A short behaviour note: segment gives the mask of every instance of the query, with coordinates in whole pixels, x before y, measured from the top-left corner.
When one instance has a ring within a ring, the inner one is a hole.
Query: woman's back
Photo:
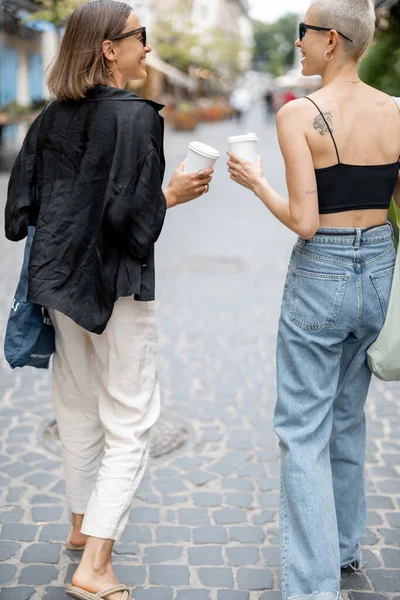
[[[380,195],[393,186],[392,182],[396,175],[396,167],[400,154],[400,116],[396,102],[390,97],[362,83],[341,82],[337,81],[311,95],[309,99],[301,100],[302,115],[304,130],[312,155],[317,177],[321,216],[320,223],[322,227],[366,227],[385,222],[388,202],[390,198],[376,197],[377,202],[373,202],[375,185]],[[367,199],[367,190],[371,197]]]

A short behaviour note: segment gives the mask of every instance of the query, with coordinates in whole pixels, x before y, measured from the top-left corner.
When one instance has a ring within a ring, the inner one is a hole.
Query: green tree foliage
[[[376,34],[375,44],[362,61],[360,68],[360,75],[361,79],[370,85],[387,93],[393,96],[400,97],[400,2],[393,7],[389,20],[389,28]]]
[[[43,20],[54,24],[59,29],[64,25],[67,18],[77,6],[83,3],[83,0],[36,0],[41,7],[38,11],[30,16],[30,20]]]
[[[293,64],[295,48],[294,44],[296,37],[296,30],[298,23],[298,15],[294,14],[287,14],[274,23],[270,24],[256,21],[254,24],[255,44],[253,59],[254,68],[266,71],[277,77]]]

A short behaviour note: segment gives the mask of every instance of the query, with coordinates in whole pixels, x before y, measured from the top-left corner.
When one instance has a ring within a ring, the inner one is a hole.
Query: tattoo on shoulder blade
[[[324,112],[325,121],[324,118],[320,115],[318,115],[314,120],[313,125],[315,130],[319,131],[320,135],[323,136],[327,133],[329,132],[327,125],[327,122],[331,131],[332,132],[333,132],[332,123],[332,113],[328,112],[326,112],[325,114]]]

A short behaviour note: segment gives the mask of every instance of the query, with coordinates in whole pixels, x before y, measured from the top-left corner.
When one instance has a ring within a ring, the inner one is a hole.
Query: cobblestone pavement
[[[154,453],[162,449],[165,430],[179,430],[185,443],[177,452],[152,460],[133,507],[124,537],[115,548],[115,570],[124,583],[135,585],[135,600],[279,600],[278,487],[279,469],[277,447],[272,428],[272,413],[275,399],[274,350],[280,301],[287,262],[294,236],[276,222],[258,200],[229,181],[222,156],[209,194],[191,204],[171,211],[158,246],[158,290],[160,333],[160,363],[163,397],[163,414]],[[70,580],[80,556],[65,550],[63,543],[70,529],[58,445],[43,433],[53,418],[49,373],[28,369],[12,371],[4,363],[0,365],[1,430],[0,473],[2,496],[0,547],[0,600],[57,600],[65,597],[62,586]],[[400,599],[400,386],[386,385],[374,380],[368,402],[368,526],[363,539],[366,567],[363,575],[346,575],[342,587],[352,600]],[[227,134],[256,130],[262,138],[261,151],[271,183],[284,193],[283,165],[279,156],[274,128],[264,124],[257,108],[242,127],[230,122],[202,127],[194,134],[167,132],[166,153],[170,170],[185,155],[185,145],[195,137],[224,150]],[[18,273],[23,244],[11,244],[0,237],[0,332],[2,336]],[[0,178],[2,205],[7,177]]]

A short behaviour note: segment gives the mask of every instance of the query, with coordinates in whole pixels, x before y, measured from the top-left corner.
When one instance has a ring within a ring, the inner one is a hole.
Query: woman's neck
[[[324,87],[335,81],[340,82],[346,82],[353,83],[361,81],[358,74],[358,63],[353,63],[345,65],[340,66],[328,65],[328,66],[325,72],[322,76],[323,86]]]

